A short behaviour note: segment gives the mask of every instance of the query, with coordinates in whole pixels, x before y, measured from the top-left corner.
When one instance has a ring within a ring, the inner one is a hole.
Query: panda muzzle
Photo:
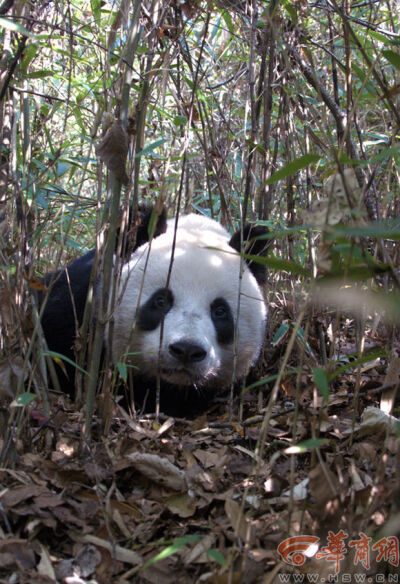
[[[201,346],[195,343],[188,341],[182,340],[184,341],[178,341],[169,345],[168,349],[171,356],[181,363],[185,365],[189,365],[199,363],[203,361],[207,356],[207,351]]]

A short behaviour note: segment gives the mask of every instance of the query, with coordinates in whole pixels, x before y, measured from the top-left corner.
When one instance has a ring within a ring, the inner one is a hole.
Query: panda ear
[[[166,232],[167,228],[167,216],[165,206],[158,207],[142,201],[138,205],[137,211],[135,211],[133,205],[130,205],[127,214],[127,218],[123,227],[119,227],[117,232],[116,247],[116,254],[120,248],[120,255],[123,261],[128,261],[132,253],[140,246],[149,241],[150,237],[150,228],[151,230],[153,239]],[[119,222],[124,223],[122,216]],[[122,237],[122,242],[119,241]]]
[[[243,240],[241,237],[241,230],[236,231],[233,235],[229,243],[230,246],[240,253],[244,253],[250,255],[267,256],[273,240],[261,238],[269,233],[269,229],[265,226],[250,224],[246,224],[243,229]],[[266,265],[245,259],[247,264],[259,284],[262,285],[266,282]],[[244,248],[242,248],[241,244],[242,240],[244,243]]]
[[[136,248],[150,240],[150,234],[154,239],[167,231],[167,215],[165,207],[157,204],[156,205],[152,205],[144,201],[140,201],[138,206],[139,222],[136,235]]]

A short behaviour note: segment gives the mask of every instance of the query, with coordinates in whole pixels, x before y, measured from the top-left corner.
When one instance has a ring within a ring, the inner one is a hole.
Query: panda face
[[[179,386],[193,386],[226,387],[234,380],[244,376],[259,354],[265,332],[266,308],[258,284],[248,268],[241,264],[240,256],[229,245],[229,234],[216,222],[197,215],[190,215],[180,219],[171,271],[169,276],[174,227],[170,223],[167,233],[137,250],[131,260],[123,269],[118,303],[114,313],[114,332],[112,342],[113,362],[123,359],[139,369],[140,374],[152,378],[160,375],[161,380]]]
[[[185,295],[183,288],[176,287],[174,292],[169,288],[159,288],[141,305],[137,313],[135,338],[140,339],[142,352],[147,349],[147,355],[143,355],[142,365],[149,374],[149,365],[152,369],[158,366],[159,350],[161,333],[163,338],[160,360],[160,375],[166,381],[179,385],[204,384],[213,380],[220,370],[221,358],[221,349],[234,343],[235,329],[233,316],[228,301],[221,297],[213,298],[202,293]],[[152,353],[156,360],[148,355]]]

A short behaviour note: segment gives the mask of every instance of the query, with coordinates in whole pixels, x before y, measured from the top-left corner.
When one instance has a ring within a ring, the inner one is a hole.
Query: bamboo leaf
[[[180,538],[178,538],[170,545],[165,548],[155,556],[148,561],[143,565],[142,570],[144,570],[156,563],[176,553],[183,547],[191,543],[200,541],[200,537],[195,535],[190,535]]]
[[[167,139],[165,138],[161,138],[151,143],[145,147],[139,152],[135,154],[136,155],[132,158],[138,158],[147,154],[151,152],[161,145],[167,141]]]
[[[383,50],[382,53],[384,56],[395,68],[400,69],[400,54],[392,50]]]
[[[26,77],[30,79],[39,79],[47,77],[54,77],[54,71],[52,70],[39,70],[37,71],[33,71],[29,73],[27,73]]]
[[[388,219],[388,220],[372,222],[367,225],[358,227],[356,226],[342,226],[332,229],[331,233],[326,233],[326,240],[334,240],[340,237],[370,237],[384,239],[391,239],[396,241],[400,240],[400,219]]]
[[[24,392],[17,396],[15,400],[13,401],[11,405],[14,406],[19,407],[23,407],[28,405],[37,398],[37,395],[28,392]]]
[[[289,176],[291,176],[297,172],[305,168],[309,165],[315,163],[320,160],[320,156],[315,154],[309,153],[298,158],[292,161],[276,172],[266,181],[266,185],[272,184]]]
[[[102,4],[101,0],[91,0],[91,7],[96,23],[99,24],[101,17],[101,4]]]
[[[247,254],[243,254],[243,257],[247,260],[264,265],[276,272],[285,271],[293,274],[307,277],[311,277],[311,273],[310,270],[297,263],[293,261],[281,259],[277,258],[273,256],[267,257]]]
[[[123,381],[126,382],[127,380],[128,375],[127,374],[127,369],[126,364],[119,361],[116,364],[117,369],[120,376]]]
[[[225,23],[230,34],[233,35],[235,34],[235,30],[232,19],[230,14],[227,10],[223,10],[221,14],[222,17]]]
[[[313,373],[314,381],[319,392],[324,399],[325,403],[327,403],[329,398],[329,382],[325,370],[319,367],[313,367]]]
[[[329,381],[333,380],[342,374],[348,371],[366,363],[373,361],[377,359],[383,358],[387,355],[385,351],[371,351],[364,356],[349,362],[337,368],[336,370],[329,374]],[[348,354],[348,358],[352,357]]]
[[[13,32],[15,32],[31,38],[35,38],[35,35],[29,31],[23,26],[17,22],[14,21],[8,18],[0,17],[0,27],[2,27]]]
[[[62,363],[62,361],[64,361],[68,363],[74,367],[78,370],[86,375],[89,373],[79,366],[72,360],[64,355],[61,354],[53,351],[44,351],[43,354],[44,356],[48,356],[52,358],[57,362]]]
[[[319,438],[312,439],[306,440],[296,445],[288,447],[285,451],[286,454],[302,454],[307,452],[311,450],[314,450],[323,446],[330,443],[328,440]]]
[[[224,567],[228,565],[224,557],[218,550],[214,549],[210,549],[208,550],[207,551],[207,555],[211,558],[219,563],[219,564]]]
[[[276,332],[272,341],[272,345],[274,346],[278,345],[280,341],[281,341],[288,331],[290,327],[291,326],[287,323],[282,323],[279,328],[277,332]]]

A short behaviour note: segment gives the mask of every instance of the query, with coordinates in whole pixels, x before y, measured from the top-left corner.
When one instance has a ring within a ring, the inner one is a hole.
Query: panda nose
[[[205,359],[207,352],[201,346],[191,342],[187,341],[179,341],[169,345],[169,353],[175,358],[182,363],[187,364],[199,362]]]

